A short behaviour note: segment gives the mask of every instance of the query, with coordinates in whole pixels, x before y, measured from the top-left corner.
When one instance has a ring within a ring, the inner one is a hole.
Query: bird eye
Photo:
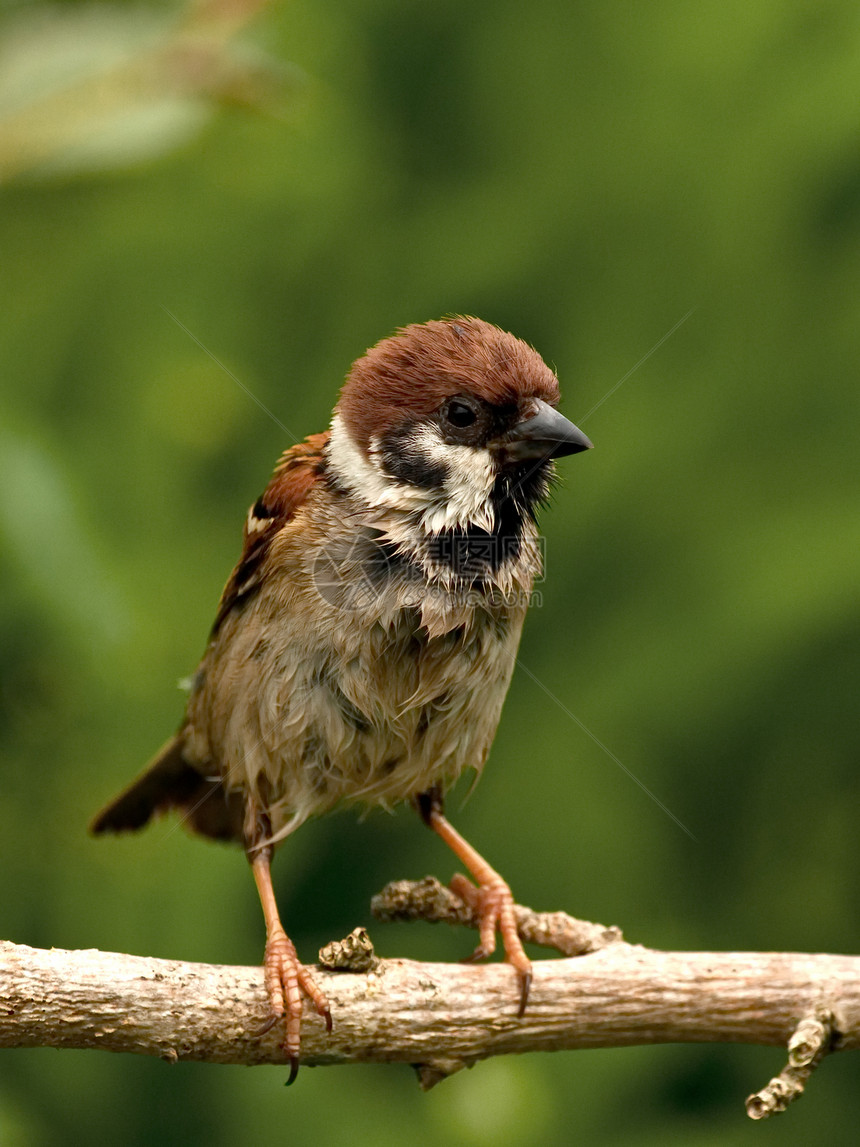
[[[444,410],[444,417],[450,425],[458,429],[465,429],[473,425],[477,419],[477,412],[472,405],[463,400],[457,399],[451,399]]]

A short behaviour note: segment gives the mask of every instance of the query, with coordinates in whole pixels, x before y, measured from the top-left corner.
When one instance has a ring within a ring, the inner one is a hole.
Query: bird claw
[[[480,939],[479,945],[462,963],[472,963],[490,956],[496,949],[496,931],[501,934],[507,962],[513,965],[520,978],[520,997],[517,1015],[520,1019],[525,1013],[532,981],[532,965],[524,950],[516,925],[513,896],[508,884],[499,877],[477,886],[458,873],[450,883],[451,890],[472,907],[477,916]]]
[[[290,1073],[286,1086],[293,1084],[299,1069],[300,1035],[304,995],[309,998],[318,1014],[324,1019],[327,1033],[332,1031],[332,1017],[327,999],[308,971],[299,961],[292,941],[282,931],[272,934],[266,944],[264,960],[264,976],[272,1014],[260,1035],[266,1034],[280,1020],[285,1020],[285,1036],[282,1046],[290,1061]]]
[[[520,1001],[517,1013],[517,1018],[520,1019],[524,1017],[530,991],[533,975],[531,969],[529,965],[529,971],[524,971],[517,969],[520,976]]]
[[[282,1017],[278,1014],[273,1014],[259,1029],[255,1029],[252,1033],[253,1037],[258,1039],[263,1037],[269,1033],[279,1020]]]

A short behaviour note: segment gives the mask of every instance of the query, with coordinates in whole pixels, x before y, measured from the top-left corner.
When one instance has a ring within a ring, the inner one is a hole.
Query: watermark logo
[[[358,534],[351,538],[334,540],[319,548],[313,557],[311,574],[314,587],[322,599],[339,610],[350,612],[366,609],[374,605],[389,588],[393,579],[392,561],[384,546],[374,539]]]

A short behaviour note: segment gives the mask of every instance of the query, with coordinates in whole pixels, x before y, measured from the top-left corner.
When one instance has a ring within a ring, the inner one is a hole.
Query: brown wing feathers
[[[213,777],[208,778],[186,761],[183,752],[183,732],[181,728],[135,781],[97,815],[90,828],[93,833],[116,832],[141,828],[154,815],[175,806],[186,811],[188,826],[203,834],[220,839],[242,839],[242,815],[241,798],[235,794],[226,795],[217,777],[218,763],[212,762]],[[263,565],[273,537],[295,513],[324,471],[323,449],[328,438],[328,432],[312,436],[290,448],[283,454],[265,491],[249,512],[245,528],[243,553],[223,592],[212,633],[213,637],[226,616],[245,602],[258,588]]]
[[[323,450],[330,434],[324,433],[314,435],[288,449],[280,458],[266,490],[251,508],[245,524],[243,553],[223,591],[210,638],[217,633],[226,616],[234,609],[246,603],[259,587],[262,568],[273,537],[292,517],[321,477],[324,467]]]

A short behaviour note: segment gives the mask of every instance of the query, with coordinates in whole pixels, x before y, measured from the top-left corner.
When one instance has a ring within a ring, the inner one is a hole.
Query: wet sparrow
[[[265,976],[273,1017],[284,1017],[292,1082],[298,1067],[303,994],[331,1027],[329,1005],[283,930],[269,872],[274,847],[305,821],[345,802],[387,806],[407,799],[459,857],[476,882],[468,890],[481,918],[479,956],[493,951],[497,929],[520,980],[520,1015],[526,1004],[532,969],[516,931],[510,887],[448,823],[441,796],[465,768],[482,770],[499,721],[540,556],[534,516],[552,481],[554,458],[590,448],[587,437],[557,411],[558,381],[533,348],[476,318],[460,317],[406,327],[370,350],[351,367],[328,430],[287,449],[245,523],[243,553],[225,588],[180,728],[138,779],[99,814],[91,827],[95,833],[141,828],[154,813],[176,806],[190,830],[241,844],[252,866],[266,921]]]

